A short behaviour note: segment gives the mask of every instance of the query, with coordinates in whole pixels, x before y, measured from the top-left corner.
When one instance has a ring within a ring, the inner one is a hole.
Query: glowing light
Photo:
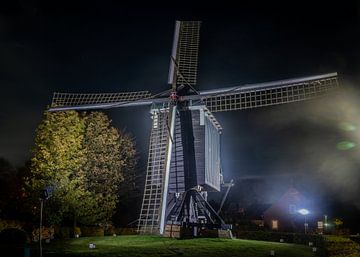
[[[345,131],[354,131],[358,128],[353,124],[348,122],[343,122],[339,123],[339,128]]]
[[[337,144],[337,149],[340,150],[348,150],[355,147],[357,145],[353,142],[347,141],[342,141]]]
[[[298,212],[299,213],[302,215],[308,215],[310,213],[309,210],[302,208],[304,209],[299,209]]]

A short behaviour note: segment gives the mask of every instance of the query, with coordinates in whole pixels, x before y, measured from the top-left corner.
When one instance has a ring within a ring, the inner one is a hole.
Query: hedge
[[[256,231],[238,231],[234,233],[237,238],[243,239],[254,240],[267,241],[280,242],[280,238],[281,239],[286,243],[303,244],[308,245],[309,242],[313,242],[313,246],[321,248],[324,246],[324,239],[322,235],[310,234],[302,234],[292,233],[278,232]]]
[[[138,234],[136,228],[118,228],[114,227],[111,229],[105,230],[105,235],[114,235],[112,234],[121,235],[134,235]]]
[[[24,225],[23,222],[21,222],[17,220],[0,220],[0,231],[1,231],[8,228],[13,228],[22,229],[23,225]]]
[[[328,257],[359,257],[360,255],[360,245],[352,241],[350,238],[338,236],[326,236],[325,239],[325,246],[327,254]]]
[[[81,227],[81,235],[85,237],[98,236],[104,236],[104,228],[100,227],[89,227],[83,226],[85,227]]]

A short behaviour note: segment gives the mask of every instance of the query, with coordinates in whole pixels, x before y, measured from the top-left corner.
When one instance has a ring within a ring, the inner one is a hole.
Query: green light
[[[354,142],[346,141],[342,141],[337,144],[337,149],[340,150],[348,150],[355,147],[355,143]]]
[[[343,122],[339,123],[339,128],[345,131],[354,131],[358,128],[353,124],[348,122]]]

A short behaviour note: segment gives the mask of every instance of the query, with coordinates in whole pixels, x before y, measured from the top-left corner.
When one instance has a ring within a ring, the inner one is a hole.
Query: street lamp
[[[299,208],[298,213],[299,213],[304,216],[304,234],[308,233],[307,232],[307,229],[308,225],[306,219],[307,215],[310,213],[309,210],[308,210],[304,208],[300,209]]]
[[[47,190],[45,189],[40,191],[39,199],[40,201],[40,219],[39,236],[39,243],[40,253],[40,257],[42,257],[42,229],[43,211],[43,207],[44,201],[48,199],[49,195]]]

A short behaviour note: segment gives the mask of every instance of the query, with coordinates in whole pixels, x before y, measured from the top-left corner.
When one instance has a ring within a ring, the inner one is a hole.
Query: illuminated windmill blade
[[[184,86],[195,86],[197,79],[198,53],[199,47],[199,37],[201,22],[199,21],[176,21],[173,45],[169,72],[168,83],[173,85],[173,90],[175,90],[179,87]]]
[[[80,110],[97,109],[102,109],[125,106],[134,105],[142,105],[151,104],[152,101],[147,100],[151,98],[151,94],[147,91],[139,91],[137,92],[109,93],[97,93],[93,94],[75,93],[54,93],[50,109],[48,110],[53,111]]]
[[[318,97],[326,94],[339,86],[336,72],[328,74],[302,78],[263,83],[225,89],[212,90],[200,92],[200,97],[210,111],[213,112],[238,110],[289,103],[301,101]]]
[[[152,119],[153,120],[149,146],[147,170],[142,205],[138,225],[138,230],[140,234],[160,234],[161,219],[164,214],[162,212],[164,208],[163,204],[166,199],[164,201],[164,189],[167,195],[166,175],[166,169],[168,145],[169,141],[169,129],[168,127],[169,111],[168,107],[163,109],[151,109]]]

